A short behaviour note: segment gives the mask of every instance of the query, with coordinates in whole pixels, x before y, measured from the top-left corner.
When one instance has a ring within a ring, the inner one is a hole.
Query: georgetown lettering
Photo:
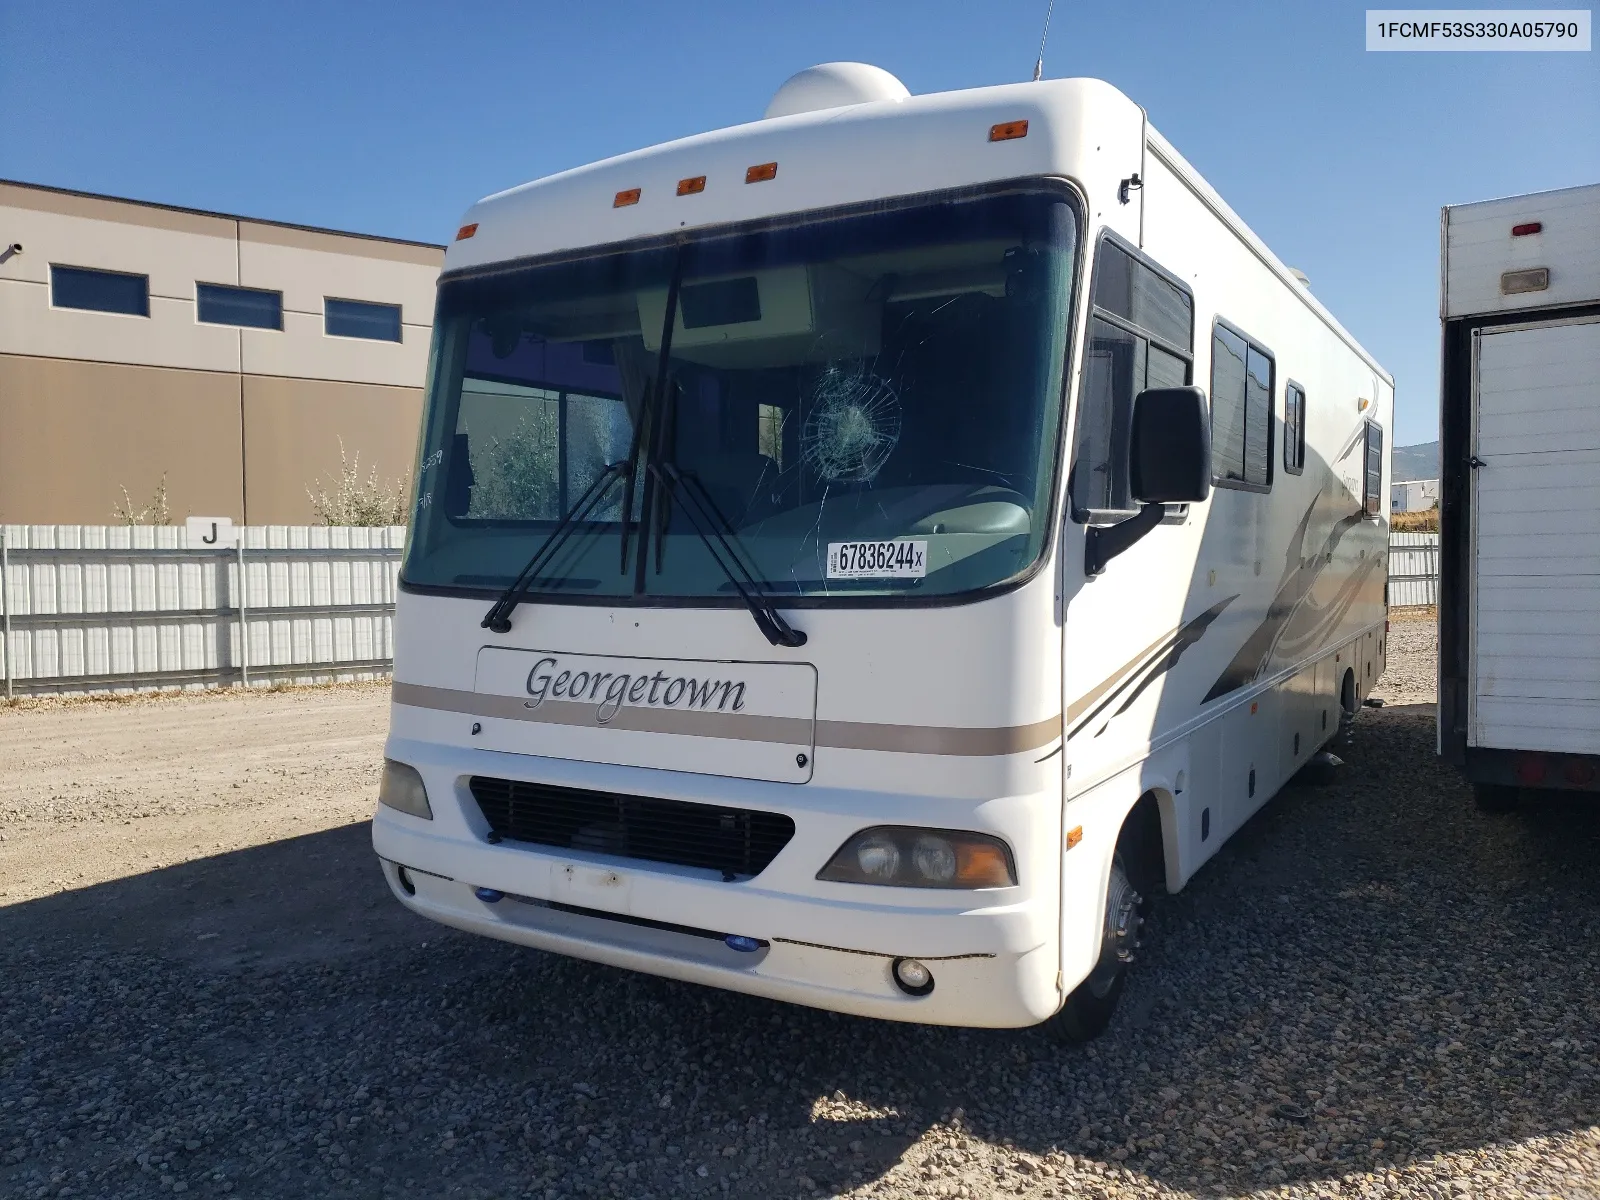
[[[526,689],[532,699],[523,706],[536,710],[548,697],[569,702],[597,702],[596,719],[601,724],[609,723],[625,703],[636,706],[739,712],[744,706],[745,682],[678,677],[669,677],[658,670],[652,675],[562,669],[556,656],[540,657],[527,676]]]

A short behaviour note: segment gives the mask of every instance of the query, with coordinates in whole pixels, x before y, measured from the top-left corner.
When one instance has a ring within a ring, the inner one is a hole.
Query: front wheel
[[[1120,853],[1114,858],[1109,885],[1100,956],[1089,976],[1068,996],[1063,1006],[1045,1025],[1051,1034],[1061,1041],[1076,1044],[1087,1042],[1100,1034],[1108,1025],[1125,988],[1128,969],[1140,944],[1144,900],[1133,887]]]

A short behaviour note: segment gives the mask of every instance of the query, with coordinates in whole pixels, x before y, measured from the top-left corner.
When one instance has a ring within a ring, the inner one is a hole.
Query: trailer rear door
[[[1600,754],[1600,317],[1484,330],[1475,334],[1473,452],[1482,464],[1473,471],[1469,746]]]

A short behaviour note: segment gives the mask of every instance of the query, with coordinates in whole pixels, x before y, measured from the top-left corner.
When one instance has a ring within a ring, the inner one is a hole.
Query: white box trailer
[[[1444,208],[1442,221],[1441,570],[1439,706],[1439,753],[1465,771],[1483,808],[1505,809],[1530,787],[1600,791],[1600,184]]]

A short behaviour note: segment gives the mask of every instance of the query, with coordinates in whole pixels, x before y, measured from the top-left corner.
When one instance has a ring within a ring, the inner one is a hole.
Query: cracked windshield
[[[557,534],[526,593],[602,597],[641,595],[734,599],[738,589],[712,550],[725,547],[765,592],[778,596],[952,595],[1003,582],[1024,572],[1040,555],[1048,521],[1076,228],[1073,210],[1061,196],[1021,193],[941,202],[497,272],[442,284],[414,524],[403,577],[412,585],[499,591]]]

